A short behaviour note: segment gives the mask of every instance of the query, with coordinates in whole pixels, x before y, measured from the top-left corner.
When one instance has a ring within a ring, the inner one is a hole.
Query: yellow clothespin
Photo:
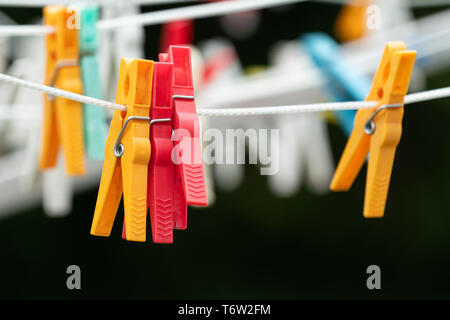
[[[378,101],[377,107],[369,109],[361,109],[356,113],[354,127],[337,168],[330,186],[331,191],[347,191],[351,186],[362,166],[369,152],[369,156],[364,208],[364,216],[368,218],[383,217],[394,157],[397,146],[401,138],[404,96],[407,92],[416,55],[415,51],[407,50],[403,42],[388,42],[368,95],[365,101]]]
[[[150,132],[149,114],[151,101],[154,61],[122,58],[116,97],[116,103],[126,105],[128,111],[124,112],[116,110],[114,113],[105,147],[105,159],[97,201],[91,231],[91,235],[104,236],[109,236],[111,231],[119,204],[123,193],[126,231],[126,239],[133,241],[146,241],[147,187],[147,173],[151,149],[149,136]]]
[[[40,169],[47,169],[55,166],[57,159],[60,143],[61,143],[65,159],[67,174],[72,175],[80,175],[85,174],[83,129],[82,120],[82,104],[63,98],[44,95],[44,107],[42,149],[40,160]],[[80,69],[78,61],[78,37],[76,28],[70,28],[68,22],[75,12],[59,5],[44,7],[44,16],[45,24],[55,28],[55,33],[47,34],[46,39],[47,54],[45,84],[76,93],[82,94],[82,85]]]

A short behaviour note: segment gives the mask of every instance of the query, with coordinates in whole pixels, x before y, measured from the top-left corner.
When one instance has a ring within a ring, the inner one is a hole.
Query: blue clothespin
[[[338,44],[329,36],[323,33],[318,32],[304,35],[301,39],[307,51],[316,65],[329,80],[329,84],[326,89],[334,101],[360,101],[364,100],[370,89],[371,85],[371,80],[361,74],[343,58],[340,52]],[[348,110],[336,112],[337,119],[348,136],[352,131],[356,111],[352,110]]]
[[[102,99],[102,92],[100,84],[100,79],[97,55],[97,32],[96,25],[98,18],[99,10],[98,6],[90,5],[78,5],[79,12],[80,24],[79,36],[80,62],[83,86],[85,95],[96,98]],[[84,138],[88,157],[95,159],[104,159],[104,147],[106,140],[107,132],[105,115],[102,109],[92,105],[83,104]]]

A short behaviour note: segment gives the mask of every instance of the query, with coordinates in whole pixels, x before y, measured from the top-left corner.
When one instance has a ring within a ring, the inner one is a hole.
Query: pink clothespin
[[[163,25],[162,30],[160,49],[160,52],[167,52],[171,45],[187,45],[192,43],[193,35],[193,20],[180,20],[178,21],[169,22]]]
[[[190,48],[178,46],[170,46],[167,55],[161,55],[162,61],[174,63],[173,96],[174,115],[173,122],[175,149],[173,153],[179,169],[179,174],[182,184],[185,198],[188,205],[203,206],[207,206],[207,199],[205,181],[203,169],[199,121],[196,111],[190,54]]]

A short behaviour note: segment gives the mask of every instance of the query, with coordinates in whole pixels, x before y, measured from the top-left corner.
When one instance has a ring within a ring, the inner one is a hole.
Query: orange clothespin
[[[69,175],[80,175],[85,174],[83,129],[82,116],[82,107],[81,103],[58,97],[54,98],[48,95],[44,95],[44,105],[42,151],[40,158],[40,169],[47,169],[55,166],[57,159],[60,144],[62,145],[66,166],[66,170]],[[59,5],[44,7],[44,16],[45,24],[55,28],[55,33],[47,34],[46,39],[47,54],[45,84],[76,93],[82,94],[82,84],[78,56],[79,51],[77,29],[68,27],[68,21],[75,12]]]
[[[350,0],[344,5],[339,14],[337,18],[335,23],[334,30],[338,38],[343,41],[349,41],[358,39],[366,35],[367,31],[366,21],[367,19],[367,11],[368,7],[372,4],[372,0]]]
[[[127,108],[126,112],[115,110],[105,146],[105,159],[97,201],[91,231],[91,235],[104,236],[109,236],[113,225],[117,209],[123,193],[124,203],[126,234],[126,239],[133,241],[146,241],[147,187],[147,175],[151,149],[149,136],[150,132],[150,121],[149,114],[151,102],[154,61],[122,58],[116,97],[116,103],[125,104]]]
[[[366,159],[367,154],[369,153],[368,169],[366,185],[364,208],[364,216],[368,218],[383,217],[394,157],[397,146],[401,137],[404,97],[407,92],[416,55],[415,51],[407,50],[403,42],[388,42],[381,61],[374,78],[371,89],[365,101],[378,101],[377,107],[368,109],[361,109],[356,113],[354,127],[337,168],[330,186],[331,191],[347,191],[351,186]]]

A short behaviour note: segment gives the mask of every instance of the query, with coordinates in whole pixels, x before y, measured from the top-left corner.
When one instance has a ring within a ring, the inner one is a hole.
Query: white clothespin
[[[390,0],[375,0],[374,5],[378,6],[380,10],[380,19],[381,17],[380,26],[380,31],[388,30],[393,27],[401,25],[410,21],[414,20],[409,0],[398,0],[394,1]],[[370,15],[370,9],[368,13]],[[369,30],[372,31],[377,31],[375,30]]]
[[[4,72],[8,63],[8,59],[10,55],[11,42],[9,37],[0,37],[0,72]],[[2,12],[0,12],[0,25],[11,25],[15,24],[15,22],[5,14]]]
[[[126,26],[112,30],[106,30],[100,33],[99,59],[102,82],[104,89],[105,99],[114,102],[119,72],[120,57],[144,58],[144,30],[142,26],[131,26]],[[102,5],[102,19],[116,18],[115,17],[135,15],[140,13],[140,6],[137,4],[129,3],[122,1],[105,1]]]
[[[291,196],[297,192],[303,181],[303,174],[305,174],[307,184],[314,192],[321,193],[327,192],[334,168],[326,123],[320,114],[311,113],[292,115],[281,115],[274,117],[274,127],[280,129],[279,156],[279,171],[274,175],[269,176],[269,185],[273,193],[282,197]],[[276,47],[272,56],[272,63],[280,67],[288,69],[292,67],[292,63],[298,64],[306,69],[312,67],[308,58],[297,41],[280,44]],[[294,103],[287,98],[281,102],[284,104],[320,101],[321,95],[312,93],[304,96],[305,101],[299,101],[297,96]]]
[[[198,102],[199,107],[208,103],[202,99],[202,94],[211,90],[213,91],[222,86],[233,82],[233,79],[239,76],[242,72],[242,68],[238,59],[235,51],[231,43],[224,39],[214,39],[204,42],[200,47],[203,53],[204,61],[204,77]],[[239,187],[243,179],[244,171],[244,166],[237,164],[215,164],[214,168],[215,182],[221,190],[232,191]],[[226,129],[243,128],[244,122],[240,119],[222,117],[224,118],[213,118],[208,120],[210,128],[215,128],[221,130],[225,138]],[[231,143],[229,138],[224,140],[229,143],[225,147],[225,151],[235,147]],[[236,152],[242,152],[239,148]]]
[[[252,11],[239,12],[230,14],[222,15],[218,17],[220,25],[227,35],[231,37],[242,41],[248,39],[255,34],[259,27],[261,23],[261,12],[258,10],[250,10]],[[216,1],[224,1],[222,0],[210,0],[211,2]]]
[[[1,121],[1,140],[2,154],[0,157],[0,184],[1,196],[0,203],[2,204],[0,214],[7,213],[15,207],[25,206],[38,197],[38,193],[34,192],[28,193],[26,187],[30,177],[33,173],[33,164],[29,163],[30,156],[34,156],[32,151],[28,146],[28,138],[34,136],[39,136],[39,129],[33,130],[39,125],[37,120],[40,113],[40,105],[34,105],[35,100],[24,101],[26,105],[19,106],[18,103],[24,103],[19,99],[22,87],[7,83],[2,83],[0,86],[0,97],[2,112],[5,116],[12,115],[19,115]],[[2,58],[12,58],[13,60],[6,73],[22,78],[27,79],[34,66],[43,65],[35,60],[31,66],[25,58],[23,58],[24,54],[19,55],[17,54],[20,50],[17,45],[17,39],[9,39],[8,44],[8,53]],[[32,119],[34,115],[37,119]],[[20,197],[20,201],[16,200]]]
[[[68,215],[71,211],[74,191],[73,190],[73,182],[70,177],[66,174],[63,157],[61,153],[59,154],[58,165],[54,168],[46,171],[42,173],[43,203],[43,208],[48,217],[63,217]]]
[[[18,86],[13,86],[9,88],[13,94],[9,100],[9,112],[16,114],[20,114],[27,115],[27,117],[19,117],[9,120],[4,127],[8,129],[4,133],[3,143],[15,152],[19,150],[24,153],[20,159],[21,165],[16,166],[16,177],[20,177],[20,184],[22,193],[26,193],[32,188],[37,187],[37,178],[39,173],[37,165],[37,156],[39,149],[40,124],[39,120],[41,116],[42,98],[40,94],[34,91]],[[42,73],[39,72],[43,65],[34,60],[21,57],[13,61],[7,73],[16,75],[23,79],[34,81],[42,81]],[[18,48],[22,45],[16,44]]]
[[[8,62],[8,58],[10,57],[11,39],[8,37],[0,37],[0,72],[5,72]],[[9,106],[11,100],[14,93],[15,86],[3,82],[0,86],[0,103],[2,107]],[[5,148],[5,143],[3,138],[5,133],[7,129],[7,121],[0,120],[0,150]],[[5,25],[16,24],[9,17],[2,12],[0,12],[0,24]],[[4,112],[7,110],[1,110]]]
[[[30,151],[28,144],[31,138],[38,139],[39,134],[38,121],[32,121],[39,119],[41,103],[39,104],[41,96],[37,93],[12,84],[4,83],[0,85],[0,97],[4,109],[2,114],[8,114],[27,115],[23,117],[14,117],[3,122],[1,135],[2,139],[1,144],[3,148],[12,152],[24,150],[25,157],[20,158],[24,165],[18,166],[11,168],[15,173],[9,172],[12,175],[25,177],[25,172],[31,172],[30,166],[26,165]],[[28,51],[29,47],[23,47],[24,42],[30,44],[34,41],[43,41],[43,39],[32,37],[28,38],[22,38],[10,39],[11,49],[11,53],[13,60],[11,64],[6,72],[17,77],[33,81],[42,81],[42,74],[38,70],[43,68],[43,61],[39,62],[39,57],[35,55],[37,47],[35,47]],[[31,59],[31,53],[35,54]]]

